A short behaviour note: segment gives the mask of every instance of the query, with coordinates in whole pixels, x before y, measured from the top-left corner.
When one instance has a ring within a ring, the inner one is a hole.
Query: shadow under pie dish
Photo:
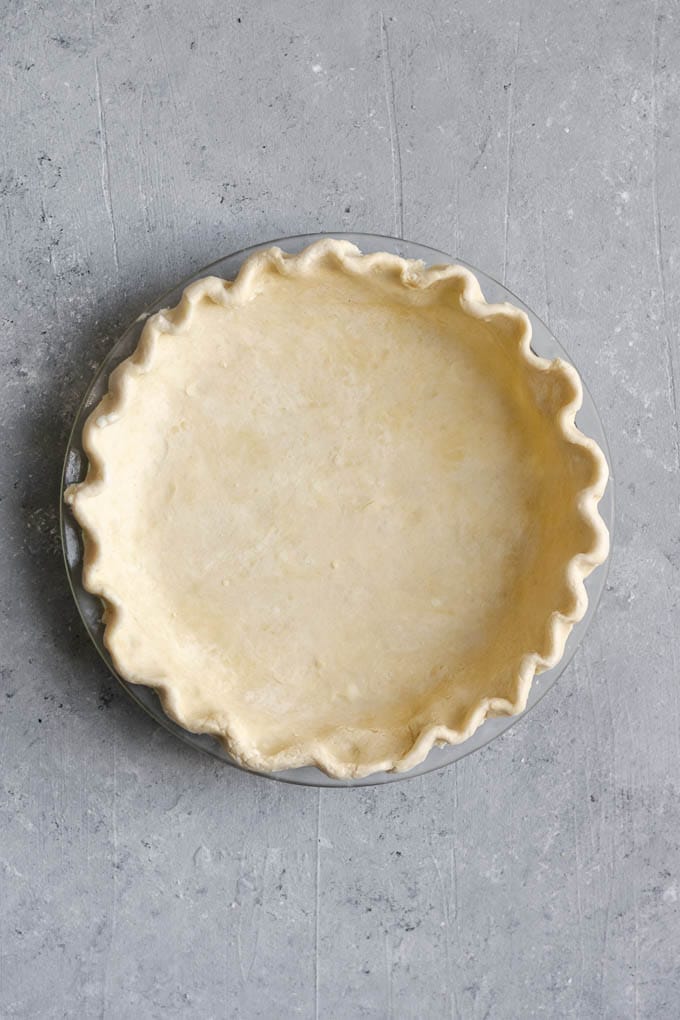
[[[458,265],[430,267],[386,253],[363,255],[350,243],[326,239],[291,257],[274,248],[250,257],[233,283],[209,277],[189,285],[179,305],[147,320],[137,351],[111,375],[108,394],[90,416],[82,433],[89,475],[66,493],[85,538],[83,585],[105,602],[105,642],[118,672],[129,681],[155,687],[169,716],[193,732],[214,734],[245,766],[267,772],[312,764],[341,779],[410,768],[423,760],[434,743],[467,739],[487,716],[522,711],[534,674],[558,662],[570,629],[586,610],[584,577],[607,556],[607,531],[596,510],[608,476],[603,455],[573,424],[581,393],[577,374],[566,362],[541,360],[531,352],[529,320],[513,305],[486,305],[474,275]]]

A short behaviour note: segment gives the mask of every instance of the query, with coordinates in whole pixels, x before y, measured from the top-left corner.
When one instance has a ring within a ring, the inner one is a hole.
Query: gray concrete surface
[[[3,144],[0,151],[1,563],[0,1015],[4,1017],[249,1018],[677,1018],[680,1014],[680,704],[678,344],[680,243],[680,8],[678,3],[444,0],[341,3],[95,0],[91,3],[5,0],[1,11]],[[544,316],[583,370],[611,435],[619,524],[608,591],[587,641],[560,682],[529,717],[490,747],[442,773],[381,789],[324,791],[291,788],[226,769],[179,744],[141,713],[105,673],[75,615],[59,558],[57,508],[60,462],[71,418],[93,370],[120,330],[155,294],[220,254],[274,235],[343,228],[402,234],[459,255],[502,278]]]

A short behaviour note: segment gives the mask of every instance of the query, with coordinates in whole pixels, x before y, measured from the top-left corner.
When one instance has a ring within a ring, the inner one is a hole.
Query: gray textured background
[[[677,1018],[680,1013],[679,451],[677,409],[680,230],[680,8],[677,2],[385,2],[195,2],[5,2],[2,6],[1,103],[6,123],[0,153],[2,426],[0,623],[2,628],[0,1013],[3,1017],[472,1018]],[[342,228],[401,234],[461,256],[504,280],[544,316],[583,370],[611,436],[618,506],[616,544],[607,593],[585,644],[558,685],[531,714],[492,746],[442,773],[381,789],[320,791],[292,788],[226,769],[187,749],[144,716],[107,677],[76,617],[60,562],[56,515],[60,462],[71,418],[93,370],[125,323],[162,289],[230,250],[280,234]]]

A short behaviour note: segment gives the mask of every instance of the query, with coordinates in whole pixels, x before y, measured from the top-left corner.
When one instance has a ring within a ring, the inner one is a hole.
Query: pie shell
[[[561,359],[548,361],[533,354],[529,318],[512,304],[486,304],[474,274],[457,265],[428,266],[387,253],[364,255],[351,243],[328,238],[292,256],[275,247],[249,257],[233,282],[207,277],[187,286],[179,304],[148,319],[135,352],[111,374],[108,393],[85,422],[83,443],[89,462],[86,479],[64,494],[84,533],[83,585],[104,602],[105,644],[121,677],[156,689],[166,714],[188,730],[213,734],[240,764],[263,772],[313,765],[334,778],[358,778],[380,771],[405,771],[422,762],[433,745],[467,740],[487,717],[522,712],[534,675],[558,664],[571,629],[588,607],[584,579],[608,555],[608,533],[596,507],[607,485],[607,463],[598,446],[574,425],[583,394],[576,370]],[[288,596],[294,606],[277,632],[269,617]],[[212,549],[230,568],[215,589]],[[259,560],[249,552],[272,533],[275,537]],[[237,493],[255,477],[236,518]],[[252,539],[231,550],[228,536]],[[456,569],[467,579],[462,591],[453,578]],[[482,606],[484,628],[470,613]],[[452,668],[441,652],[451,646]],[[449,429],[448,415],[464,415]]]

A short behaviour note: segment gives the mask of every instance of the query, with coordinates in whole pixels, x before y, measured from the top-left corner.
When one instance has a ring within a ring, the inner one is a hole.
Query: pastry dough
[[[560,660],[570,628],[586,611],[585,576],[608,555],[608,535],[596,508],[608,478],[603,454],[573,423],[582,393],[576,370],[560,360],[546,361],[532,354],[529,319],[512,305],[486,305],[474,275],[457,265],[431,267],[384,253],[364,256],[350,243],[326,238],[293,257],[276,248],[249,257],[234,283],[209,276],[188,286],[179,305],[147,320],[136,353],[112,373],[108,394],[87,420],[82,439],[89,459],[88,478],[65,494],[85,534],[84,587],[104,600],[105,642],[121,677],[156,688],[167,714],[190,731],[215,734],[238,762],[263,772],[313,764],[334,777],[360,777],[379,770],[406,770],[421,762],[435,742],[461,742],[488,716],[522,711],[534,675]]]

